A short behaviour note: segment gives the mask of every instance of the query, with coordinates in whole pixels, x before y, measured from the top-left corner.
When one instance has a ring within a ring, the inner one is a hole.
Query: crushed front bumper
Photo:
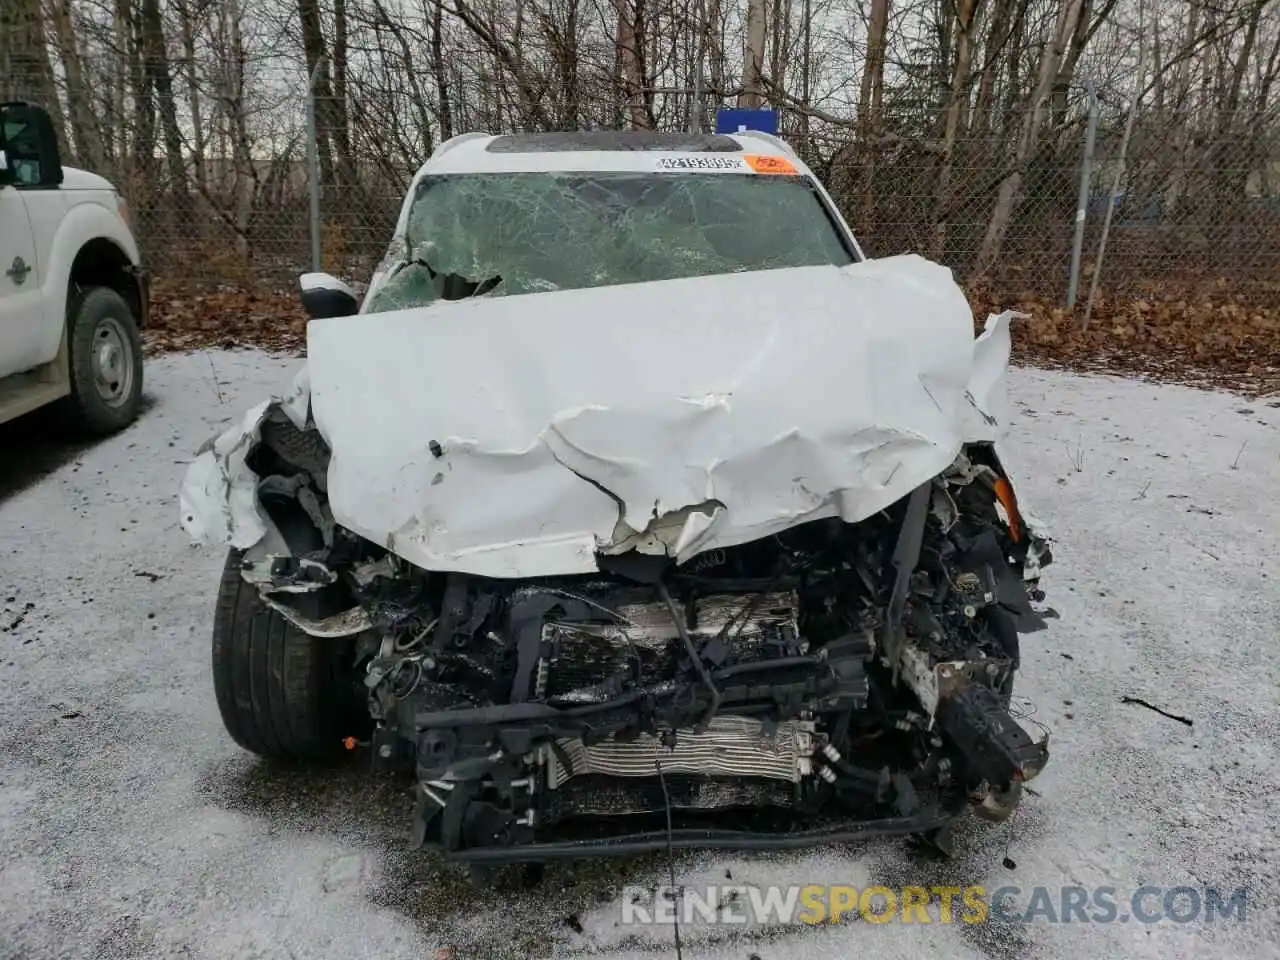
[[[863,820],[839,821],[817,828],[775,832],[688,828],[629,833],[612,836],[558,841],[531,842],[516,846],[471,848],[449,853],[450,858],[464,862],[485,865],[541,862],[609,856],[629,856],[662,851],[692,849],[750,851],[791,850],[834,843],[850,843],[877,837],[926,835],[946,829],[960,812],[929,809],[912,816]]]

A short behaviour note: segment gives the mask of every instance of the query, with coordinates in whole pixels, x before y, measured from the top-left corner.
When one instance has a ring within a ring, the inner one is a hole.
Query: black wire
[[[672,808],[663,770],[659,759],[655,756],[655,763],[664,800],[666,819],[668,864],[669,872],[669,881],[673,898],[677,895],[673,843]],[[680,936],[679,904],[675,904],[676,908],[673,912],[673,924],[676,955],[676,960],[683,960]]]
[[[721,695],[705,666],[689,634],[686,622],[664,583],[658,582],[657,588],[669,611],[681,639],[700,679],[711,695],[711,704],[701,723],[705,729],[718,710],[721,700]]]
[[[1014,837],[1014,821],[1016,818],[1019,805],[1014,807],[1010,815],[1006,832],[1006,844],[1002,864],[1008,869],[1013,869],[1016,865],[1009,853]]]

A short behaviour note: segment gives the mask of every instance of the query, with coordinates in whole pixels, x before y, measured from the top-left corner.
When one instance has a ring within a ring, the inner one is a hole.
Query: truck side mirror
[[[303,273],[299,278],[300,295],[303,308],[310,319],[323,319],[356,315],[359,309],[359,301],[355,292],[349,285],[327,273]]]
[[[48,112],[35,104],[24,102],[8,102],[0,104],[0,185],[14,185],[26,187],[56,187],[63,182],[63,172],[55,128]]]

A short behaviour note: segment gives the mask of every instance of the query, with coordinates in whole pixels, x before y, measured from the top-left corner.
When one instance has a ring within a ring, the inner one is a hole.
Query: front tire
[[[263,602],[255,588],[244,580],[240,572],[242,551],[229,550],[218,590],[212,641],[212,669],[215,694],[222,720],[230,736],[244,749],[267,758],[292,761],[332,759],[344,753],[343,738],[354,733],[349,661],[351,645],[341,640],[315,638],[304,633]]]
[[[67,340],[71,394],[65,403],[69,419],[76,431],[89,436],[100,437],[118,432],[133,422],[140,411],[143,380],[143,359],[141,339],[130,307],[118,292],[106,287],[90,287],[74,296],[69,306],[67,322]]]

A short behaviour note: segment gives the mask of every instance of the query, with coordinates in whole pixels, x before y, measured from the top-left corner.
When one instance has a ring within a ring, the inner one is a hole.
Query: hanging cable
[[[677,895],[673,843],[672,808],[663,770],[659,759],[655,756],[655,763],[664,800],[666,819],[667,845],[669,880],[672,898]],[[676,954],[676,960],[683,960],[680,933],[679,908],[677,903],[676,908],[673,912],[673,925]]]
[[[657,588],[670,613],[678,633],[701,681],[711,695],[711,704],[699,726],[701,730],[705,729],[718,710],[721,700],[721,695],[710,674],[707,670],[689,634],[685,619],[664,583],[658,582]]]

